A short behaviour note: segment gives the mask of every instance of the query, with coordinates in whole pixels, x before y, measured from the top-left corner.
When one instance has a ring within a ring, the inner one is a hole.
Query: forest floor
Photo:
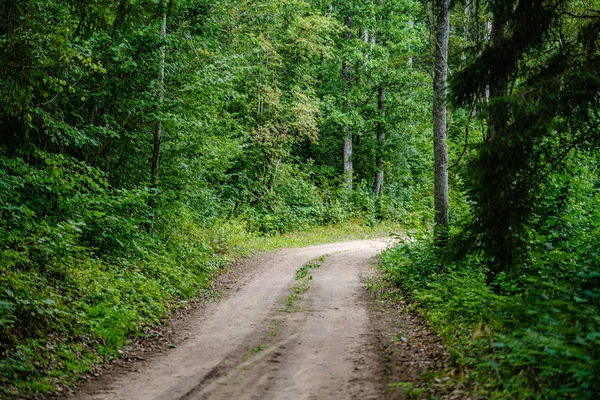
[[[159,338],[150,347],[147,342],[132,343],[121,361],[100,372],[68,397],[77,400],[124,399],[351,399],[409,398],[419,394],[409,390],[427,370],[438,369],[447,359],[442,346],[415,315],[407,311],[401,300],[382,296],[380,279],[374,267],[378,262],[377,254],[391,244],[391,238],[345,242],[286,250],[255,257],[245,263],[236,265],[218,279],[216,285],[223,293],[219,301],[198,305],[176,315],[162,331],[148,333]]]

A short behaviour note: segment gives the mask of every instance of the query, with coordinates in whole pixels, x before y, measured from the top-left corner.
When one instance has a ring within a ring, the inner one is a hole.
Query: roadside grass
[[[324,226],[316,226],[306,230],[265,237],[260,237],[256,236],[251,238],[247,246],[256,251],[266,251],[284,248],[294,248],[352,240],[362,240],[386,237],[399,234],[400,228],[400,224],[396,222],[386,221],[382,221],[372,225],[368,225],[362,220],[357,219],[346,223]]]

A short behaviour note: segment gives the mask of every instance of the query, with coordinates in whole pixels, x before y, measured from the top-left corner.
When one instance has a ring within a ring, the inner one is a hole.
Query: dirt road
[[[177,347],[137,364],[134,371],[119,371],[108,374],[92,385],[86,385],[73,397],[78,400],[101,399],[155,399],[159,400],[208,399],[382,399],[385,389],[372,338],[363,275],[372,273],[372,267],[377,261],[376,255],[390,244],[390,240],[366,240],[285,250],[262,259],[239,284],[239,288],[222,301],[208,306],[188,324]],[[296,271],[308,262],[327,255],[319,268],[313,268],[305,281],[308,289],[294,301],[293,288],[297,284]]]

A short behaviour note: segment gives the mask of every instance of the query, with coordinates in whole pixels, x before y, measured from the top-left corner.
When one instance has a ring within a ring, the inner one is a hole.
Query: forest
[[[118,356],[128,340],[169,315],[179,302],[198,298],[224,268],[269,241],[295,234],[333,228],[349,236],[354,232],[401,230],[399,244],[381,254],[381,271],[439,336],[452,357],[448,367],[423,378],[423,387],[461,388],[468,398],[520,399],[597,398],[600,392],[600,6],[599,0],[357,0],[2,0],[0,8],[0,397],[17,398],[49,394],[62,385],[72,385],[95,365]]]

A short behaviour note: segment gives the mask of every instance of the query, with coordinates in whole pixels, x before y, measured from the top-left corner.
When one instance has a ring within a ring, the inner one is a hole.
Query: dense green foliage
[[[600,322],[600,260],[596,242],[600,235],[599,124],[600,95],[599,12],[598,1],[524,0],[455,2],[451,17],[449,65],[451,87],[447,129],[450,166],[450,238],[446,249],[430,246],[433,165],[430,107],[435,4],[410,0],[339,2],[315,0],[256,0],[248,2],[193,0],[4,0],[0,6],[0,379],[5,395],[52,391],[57,385],[71,382],[92,364],[116,356],[131,334],[143,334],[145,326],[158,322],[180,301],[198,296],[251,238],[273,236],[357,220],[365,227],[385,220],[417,227],[424,238],[401,245],[383,256],[385,269],[438,329],[451,350],[463,387],[479,396],[498,398],[592,398],[598,393]],[[351,131],[353,189],[348,189],[342,145]],[[383,190],[378,193],[376,175],[384,171]],[[159,174],[151,179],[153,165]]]
[[[497,87],[496,95],[491,98],[487,112],[488,136],[478,148],[477,159],[469,164],[466,175],[469,198],[474,201],[474,216],[468,246],[480,247],[488,257],[490,274],[494,275],[511,268],[520,261],[519,256],[527,250],[528,227],[533,221],[533,214],[542,217],[563,213],[564,209],[552,186],[545,187],[546,181],[556,177],[580,176],[581,172],[564,159],[573,151],[593,156],[586,164],[594,165],[598,153],[594,151],[598,144],[600,96],[598,33],[600,29],[600,17],[578,17],[591,12],[587,5],[570,4],[566,1],[548,2],[520,1],[492,7],[495,22],[503,24],[503,29],[484,51],[459,73],[453,81],[453,93],[458,105],[481,100],[487,87]],[[548,198],[553,198],[557,201],[554,210],[547,209]]]
[[[194,298],[208,286],[214,275],[242,250],[248,250],[248,239],[358,220],[364,225],[414,218],[427,207],[426,195],[429,182],[428,111],[429,107],[428,46],[424,12],[413,0],[382,3],[338,4],[299,0],[232,2],[197,0],[6,0],[0,4],[0,381],[5,396],[52,391],[56,385],[70,383],[94,363],[116,356],[131,334],[144,334],[144,327],[160,322],[179,301]],[[342,165],[343,130],[348,124],[354,133],[354,191],[343,186]],[[376,169],[376,154],[385,158],[383,191],[377,196],[372,190]],[[386,116],[377,113],[377,87],[388,85]],[[355,21],[350,40],[344,39],[342,24],[347,15]],[[340,70],[344,59],[351,67],[352,83],[345,83]],[[384,127],[387,141],[378,143],[374,128]],[[158,167],[158,179],[150,185],[152,164]],[[153,149],[159,147],[159,162],[153,159]],[[156,140],[157,127],[161,127],[162,137]],[[164,80],[161,75],[164,49]]]
[[[453,33],[465,41],[453,51],[459,57],[449,60],[459,69],[450,80],[455,110],[461,125],[457,133],[466,130],[465,158],[454,167],[452,238],[447,248],[434,248],[428,232],[422,238],[409,240],[382,256],[388,278],[402,287],[415,306],[431,323],[449,348],[453,362],[447,372],[465,397],[542,399],[553,398],[597,398],[600,388],[597,378],[600,373],[600,255],[597,244],[600,232],[599,127],[599,47],[600,19],[597,2],[535,1],[515,1],[476,3],[476,8],[454,9],[453,20],[465,22]]]
[[[230,239],[227,231],[202,232],[182,208],[176,209],[163,206],[158,214],[148,204],[153,192],[147,189],[121,189],[107,192],[108,183],[101,171],[63,156],[45,154],[42,166],[29,165],[19,158],[5,158],[1,161],[0,178],[3,193],[1,238],[3,245],[1,264],[0,337],[3,347],[2,371],[3,385],[13,384],[33,390],[53,390],[55,378],[68,371],[70,375],[89,368],[90,362],[99,360],[98,356],[115,356],[118,349],[126,343],[128,334],[139,331],[144,324],[159,323],[176,299],[187,299],[198,294],[218,268],[228,262],[228,257],[217,255]]]
[[[495,282],[501,289],[490,290],[486,282],[485,258],[473,254],[466,259],[440,267],[440,257],[426,239],[406,243],[382,255],[383,266],[390,279],[402,287],[417,309],[430,321],[449,349],[453,361],[449,371],[465,396],[469,393],[486,398],[595,398],[600,389],[598,382],[600,350],[600,272],[598,268],[600,261],[597,242],[600,226],[598,215],[600,200],[597,188],[580,181],[583,194],[564,216],[545,220],[543,229],[532,234],[529,264],[517,275],[502,273]]]

